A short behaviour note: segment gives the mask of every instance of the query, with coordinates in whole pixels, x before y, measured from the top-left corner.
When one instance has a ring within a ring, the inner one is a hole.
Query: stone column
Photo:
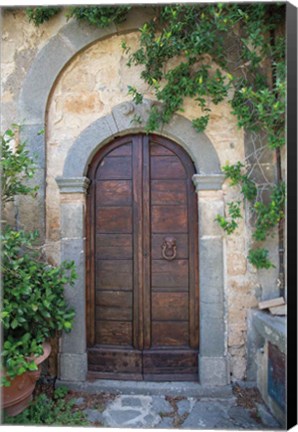
[[[225,385],[229,383],[229,373],[227,353],[227,332],[225,314],[224,281],[224,254],[222,230],[214,220],[217,214],[223,215],[224,209],[223,193],[221,189],[224,178],[224,175],[219,174],[215,175],[203,175],[195,174],[193,178],[198,196],[199,222],[199,263],[200,285],[200,341],[199,364],[199,380],[202,385]]]
[[[78,277],[73,287],[66,287],[65,296],[70,306],[74,308],[76,313],[73,328],[69,334],[63,334],[61,341],[59,359],[59,379],[66,381],[85,381],[86,377],[87,369],[86,332],[85,303],[86,299],[85,290],[85,244],[86,240],[85,233],[85,197],[90,180],[85,177],[65,178],[56,178],[60,191],[61,235],[61,261],[68,260],[73,260],[76,265],[76,269]]]

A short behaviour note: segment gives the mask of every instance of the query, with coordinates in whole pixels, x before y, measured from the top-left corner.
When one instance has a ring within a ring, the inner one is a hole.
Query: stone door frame
[[[206,136],[195,132],[190,121],[179,115],[175,115],[171,123],[162,127],[158,134],[170,139],[183,147],[194,162],[197,174],[192,177],[198,194],[199,212],[199,252],[200,306],[200,333],[199,378],[200,384],[213,385],[224,385],[229,382],[228,363],[227,359],[224,288],[223,238],[217,225],[211,221],[210,217],[214,219],[217,213],[223,214],[224,205],[222,187],[224,176],[220,173],[218,157],[212,144]],[[59,355],[60,379],[66,381],[85,381],[87,372],[85,305],[86,300],[85,289],[86,238],[85,233],[86,196],[88,190],[89,180],[86,176],[89,164],[97,151],[115,137],[133,133],[143,133],[152,101],[145,100],[141,106],[130,102],[125,102],[113,108],[112,113],[97,120],[84,130],[74,142],[67,155],[64,166],[63,176],[56,178],[60,191],[61,201],[60,205],[61,217],[61,260],[74,260],[77,266],[79,277],[74,288],[67,288],[66,295],[68,300],[76,310],[77,318],[72,332],[63,336]],[[141,116],[144,124],[132,127],[134,115]],[[212,266],[216,261],[216,267]]]
[[[203,385],[224,385],[229,383],[229,374],[227,348],[227,336],[224,290],[225,283],[223,238],[220,230],[213,220],[217,213],[223,214],[224,206],[222,187],[224,177],[221,172],[218,156],[210,140],[203,134],[196,133],[190,121],[176,114],[170,123],[161,128],[158,134],[170,139],[183,147],[195,164],[197,174],[192,177],[198,194],[200,224],[199,229],[200,307],[200,329],[199,382]],[[76,310],[75,326],[71,333],[62,336],[59,358],[59,377],[62,381],[81,382],[85,380],[87,369],[85,309],[85,200],[89,182],[86,176],[88,165],[96,151],[116,136],[144,132],[144,127],[152,101],[145,101],[142,105],[136,105],[130,102],[123,103],[113,108],[110,114],[97,120],[84,130],[74,142],[66,157],[63,174],[57,181],[60,190],[61,226],[61,259],[75,261],[79,276],[74,287],[65,289],[67,300]],[[38,169],[36,175],[40,182],[39,193],[34,203],[34,209],[39,215],[39,225],[35,227],[40,231],[41,241],[45,241],[45,216],[46,136],[36,134],[44,127],[49,97],[57,79],[63,69],[75,55],[95,42],[113,35],[135,31],[153,14],[149,7],[131,11],[124,23],[103,29],[94,28],[71,20],[39,51],[24,81],[19,100],[19,119],[25,119],[21,139],[26,140],[31,151],[38,154]],[[141,115],[144,123],[134,126],[133,115]]]

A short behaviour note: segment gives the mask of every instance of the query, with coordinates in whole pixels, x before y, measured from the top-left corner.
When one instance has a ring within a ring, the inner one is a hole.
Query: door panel
[[[107,259],[132,259],[133,252],[132,247],[132,234],[96,234],[96,250],[99,257],[104,260]]]
[[[152,180],[151,183],[151,201],[152,205],[186,205],[187,201],[187,194],[185,181],[181,180]]]
[[[152,233],[165,233],[169,232],[176,233],[187,233],[188,226],[187,215],[187,211],[186,206],[152,206]]]
[[[97,217],[97,233],[132,233],[132,211],[131,207],[121,207],[101,207]]]
[[[179,158],[174,155],[170,156],[151,156],[151,179],[175,179],[186,178],[186,174],[184,169]]]
[[[162,321],[166,320],[173,321],[179,321],[188,320],[188,294],[184,292],[174,292],[170,293],[164,292],[152,292],[152,320],[155,321],[159,320]]]
[[[131,180],[103,180],[98,182],[97,189],[97,196],[101,206],[111,206],[115,205],[116,206],[124,205],[130,206],[132,202],[132,184]]]
[[[188,321],[182,321],[178,322],[174,321],[156,321],[152,320],[152,347],[188,347],[189,336]],[[166,351],[164,354],[164,358],[167,358],[168,354]],[[152,351],[152,356],[154,353]]]
[[[181,148],[167,140],[154,136],[149,137],[141,134],[118,139],[97,154],[89,170],[91,185],[88,200],[89,223],[87,227],[88,250],[87,269],[88,369],[90,377],[101,378],[163,380],[198,380],[198,277],[196,197],[191,180],[194,170],[191,161]]]

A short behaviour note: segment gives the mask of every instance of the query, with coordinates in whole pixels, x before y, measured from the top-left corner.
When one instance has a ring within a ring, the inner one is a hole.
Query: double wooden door
[[[166,139],[153,135],[137,134],[116,139],[95,155],[88,174],[91,181],[88,198],[87,237],[87,313],[89,378],[149,380],[198,380],[198,367],[199,324],[197,228],[197,208],[195,192],[191,180],[194,170],[191,160],[181,147]]]

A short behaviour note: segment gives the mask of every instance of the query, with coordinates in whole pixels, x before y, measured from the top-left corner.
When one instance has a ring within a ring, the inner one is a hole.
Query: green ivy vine
[[[35,26],[38,26],[50,20],[51,18],[59,13],[61,9],[60,7],[49,7],[39,6],[41,7],[27,8],[26,9],[26,14],[29,20],[29,22],[33,22]]]
[[[216,105],[226,99],[230,102],[232,113],[236,116],[239,127],[249,131],[265,134],[268,148],[276,152],[285,144],[285,40],[282,27],[285,15],[284,3],[268,4],[263,3],[251,4],[218,4],[174,5],[158,8],[154,19],[144,24],[140,31],[140,46],[134,53],[123,42],[123,48],[129,57],[128,66],[143,65],[141,77],[154,91],[157,99],[162,103],[161,108],[152,107],[147,126],[147,133],[157,129],[164,123],[168,123],[176,112],[183,111],[183,104],[186,97],[190,97],[201,109],[201,116],[192,121],[194,128],[200,133],[208,125],[212,103]],[[244,199],[251,203],[252,217],[255,221],[252,239],[257,243],[249,250],[248,261],[258,268],[268,268],[273,267],[268,250],[260,246],[282,221],[284,217],[285,193],[285,184],[279,179],[277,184],[271,188],[270,198],[264,203],[258,189],[258,184],[251,178],[245,165],[239,162],[221,167],[231,186],[238,186]],[[241,217],[240,202],[232,202],[227,205],[228,217],[217,215],[216,220],[227,234],[234,232],[238,225],[238,221]],[[135,87],[130,87],[129,92],[136,103],[142,102],[142,96]],[[180,60],[171,68],[164,67],[170,60]],[[235,54],[231,53],[230,45],[237,46]],[[210,67],[210,57],[218,67]]]
[[[199,132],[204,131],[208,124],[213,104],[217,105],[224,100],[228,100],[231,106],[231,111],[236,117],[239,128],[265,135],[268,148],[276,152],[276,160],[280,159],[280,148],[285,144],[285,102],[286,92],[284,23],[285,19],[285,3],[247,3],[178,4],[154,6],[155,16],[140,28],[139,48],[134,51],[122,41],[122,46],[128,57],[128,66],[142,65],[141,77],[154,92],[157,100],[161,102],[160,106],[152,105],[146,129],[147,133],[157,130],[164,123],[168,123],[176,112],[183,111],[184,98],[191,98],[201,110],[201,115],[192,122],[195,129]],[[252,238],[257,244],[249,250],[248,259],[256,268],[269,268],[273,266],[269,258],[269,251],[259,245],[281,225],[284,217],[285,193],[285,185],[281,178],[280,169],[276,185],[271,185],[270,199],[263,203],[257,182],[250,176],[248,164],[239,163],[221,167],[231,185],[239,187],[244,200],[249,202],[255,222]],[[100,6],[73,7],[68,15],[80,20],[84,20],[93,25],[104,27],[113,22],[122,22],[131,8],[127,6],[104,7]],[[217,215],[216,220],[228,235],[234,232],[238,225],[237,221],[241,218],[241,207],[239,202],[228,203],[228,217]],[[128,92],[137,104],[142,102],[143,96],[135,86],[129,86]],[[52,10],[57,8],[47,8],[43,19],[47,20]],[[175,66],[168,67],[170,59]],[[38,18],[37,25],[42,21]]]

